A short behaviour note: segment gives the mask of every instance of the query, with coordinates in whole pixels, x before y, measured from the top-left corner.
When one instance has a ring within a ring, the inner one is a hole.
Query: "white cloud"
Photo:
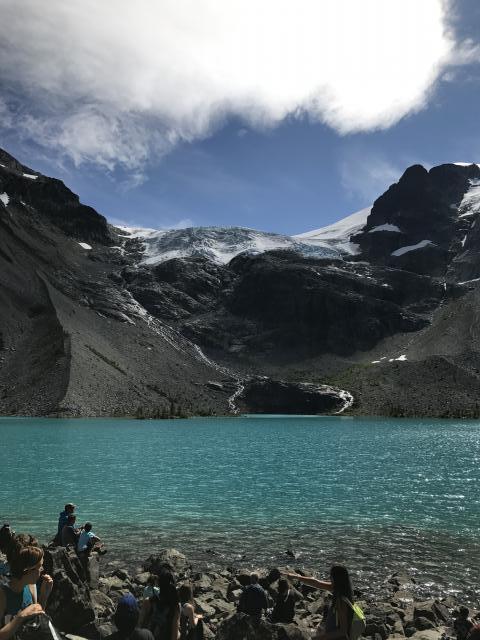
[[[26,100],[15,114],[15,125],[27,136],[69,155],[76,164],[89,160],[112,170],[116,165],[137,172],[151,156],[165,154],[181,141],[192,141],[210,135],[230,114],[240,118],[250,127],[272,127],[292,113],[326,123],[341,134],[389,127],[406,115],[423,107],[436,80],[454,59],[456,48],[445,27],[448,5],[440,0],[338,0],[332,3],[315,0],[142,0],[49,0],[47,4],[33,0],[0,0],[0,81]],[[473,46],[462,52],[462,61],[473,56]]]

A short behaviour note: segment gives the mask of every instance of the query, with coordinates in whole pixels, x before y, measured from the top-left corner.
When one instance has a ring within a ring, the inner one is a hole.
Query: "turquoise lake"
[[[92,520],[95,532],[108,543],[111,557],[138,564],[157,548],[173,545],[195,560],[265,566],[288,564],[326,570],[333,560],[344,560],[362,582],[381,582],[393,571],[405,568],[417,576],[420,590],[430,593],[459,592],[472,599],[480,591],[480,421],[364,419],[332,417],[290,417],[248,416],[236,418],[215,418],[163,421],[141,421],[108,419],[68,420],[0,418],[0,520],[10,522],[17,531],[30,531],[46,542],[54,535],[59,512],[69,500],[77,504],[77,524]],[[286,555],[287,548],[299,554],[296,561]]]

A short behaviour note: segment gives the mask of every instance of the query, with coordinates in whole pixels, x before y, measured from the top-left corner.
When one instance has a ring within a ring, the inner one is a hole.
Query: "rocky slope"
[[[192,585],[196,611],[202,614],[205,638],[227,640],[308,640],[321,622],[330,603],[330,595],[295,582],[296,612],[293,624],[273,624],[265,619],[256,624],[245,614],[235,612],[243,588],[249,583],[249,567],[195,566],[181,553],[173,549],[158,550],[135,570],[127,570],[119,560],[111,563],[108,571],[102,571],[98,557],[92,556],[87,571],[73,551],[58,547],[45,550],[45,569],[54,579],[54,587],[47,606],[47,611],[58,630],[79,637],[99,640],[115,631],[112,619],[118,600],[127,592],[133,593],[141,602],[146,585],[151,577],[167,568],[177,576],[177,585],[186,582]],[[386,577],[381,591],[374,591],[369,584],[356,584],[355,597],[366,615],[366,629],[362,637],[378,640],[400,640],[408,637],[414,640],[438,640],[455,636],[453,619],[462,601],[448,594],[441,599],[419,595],[423,587],[407,574],[398,573]],[[279,574],[278,568],[256,569],[272,607],[276,597]],[[480,620],[480,612],[470,609],[473,620]],[[20,637],[29,638],[27,624]],[[299,571],[305,575],[312,575],[311,571]]]
[[[480,333],[477,317],[480,275],[480,168],[476,165],[443,165],[429,170],[414,165],[368,209],[331,226],[290,239],[244,229],[192,230],[143,234],[113,227],[59,181],[42,176],[0,151],[0,299],[4,312],[0,318],[0,412],[6,414],[106,415],[166,416],[247,411],[294,413],[349,413],[395,415],[479,416],[480,412]]]

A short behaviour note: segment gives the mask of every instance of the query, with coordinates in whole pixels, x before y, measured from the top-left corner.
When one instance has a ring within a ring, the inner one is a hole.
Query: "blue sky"
[[[331,19],[337,27],[338,50],[314,42],[315,31],[302,33],[313,42],[303,57],[296,57],[303,40],[287,27],[293,19],[287,0],[278,0],[270,34],[264,31],[271,14],[258,18],[252,13],[238,26],[237,0],[231,0],[231,11],[220,10],[213,0],[204,0],[204,15],[194,15],[203,1],[190,4],[190,11],[179,16],[170,1],[139,0],[133,19],[124,0],[105,0],[105,14],[97,19],[109,32],[89,23],[92,40],[82,41],[89,2],[72,1],[68,10],[51,0],[51,16],[39,26],[42,15],[14,0],[0,0],[0,7],[11,22],[0,25],[0,145],[32,168],[63,179],[83,200],[113,221],[153,228],[196,225],[244,226],[290,234],[321,227],[368,205],[413,162],[429,166],[451,161],[480,161],[480,46],[480,4],[473,0],[444,3],[424,0],[422,16],[408,0],[389,3],[391,15],[379,15],[377,0],[337,0],[344,12],[313,15],[329,33]],[[173,25],[159,34],[147,33],[142,11],[152,19]],[[116,43],[115,22],[131,25],[131,42]],[[232,45],[222,36],[227,26],[235,31]],[[207,47],[205,35],[216,42],[217,49]],[[225,64],[220,67],[216,56],[225,51]],[[252,57],[245,57],[250,32]],[[313,4],[305,0],[305,10],[316,11]],[[353,16],[351,7],[364,10]],[[323,88],[312,100],[318,84]]]

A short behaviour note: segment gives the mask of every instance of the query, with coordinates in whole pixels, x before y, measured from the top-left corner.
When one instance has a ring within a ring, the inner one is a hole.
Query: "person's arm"
[[[292,580],[297,580],[308,586],[318,589],[327,590],[332,591],[332,583],[328,581],[322,581],[317,579],[313,577],[303,576],[299,574],[284,572],[282,572],[286,577]]]
[[[189,622],[191,626],[191,627],[195,627],[197,625],[198,621],[199,620],[203,618],[203,617],[204,616],[195,614],[193,605],[189,604],[191,603],[187,603],[184,605],[184,609],[186,609],[187,614]]]
[[[33,604],[20,611],[5,625],[0,630],[0,640],[9,640],[21,627],[25,621],[34,616],[44,613],[42,607],[38,604]],[[4,593],[0,590],[0,619],[4,618],[6,605]]]
[[[138,625],[141,628],[145,627],[151,611],[151,604],[149,599],[145,599],[142,604],[140,612],[139,620]]]
[[[45,609],[49,597],[53,588],[53,579],[47,574],[42,575],[42,583],[40,588],[40,592],[38,598],[38,603]]]
[[[178,640],[180,633],[180,608],[181,607],[177,606],[173,617],[172,623],[171,634],[171,639],[169,640]]]

